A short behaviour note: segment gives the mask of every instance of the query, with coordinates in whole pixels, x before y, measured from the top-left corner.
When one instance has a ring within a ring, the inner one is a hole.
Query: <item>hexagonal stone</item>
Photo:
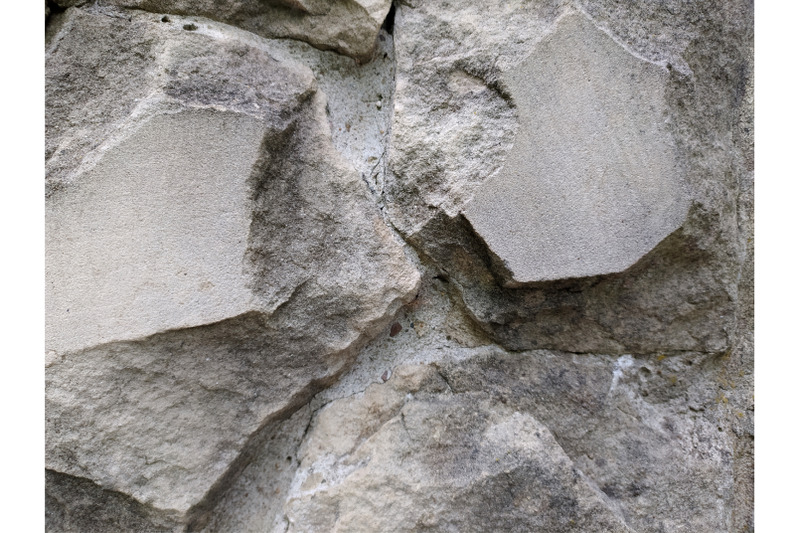
[[[517,106],[519,125],[516,139],[501,171],[485,181],[463,212],[477,232],[504,263],[513,278],[510,284],[592,276],[625,271],[683,223],[688,209],[688,200],[668,123],[664,93],[667,70],[634,56],[580,14],[564,15],[553,32],[542,40],[528,58],[505,75],[505,81]]]

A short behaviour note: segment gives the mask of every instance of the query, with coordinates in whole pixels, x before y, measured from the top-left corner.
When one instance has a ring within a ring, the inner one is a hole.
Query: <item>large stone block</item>
[[[747,156],[747,145],[737,141],[738,122],[728,118],[742,110],[749,48],[746,17],[729,4],[712,10],[713,16],[697,15],[689,7],[640,5],[623,9],[613,3],[593,2],[572,8],[548,2],[531,5],[490,1],[474,7],[434,1],[397,8],[394,33],[397,62],[395,105],[385,197],[387,215],[413,246],[458,286],[468,311],[493,340],[513,350],[547,348],[576,352],[647,353],[659,350],[727,351],[733,343],[742,244],[737,218],[740,161]]]
[[[158,15],[91,8],[58,14],[60,29],[50,40],[47,58],[47,280],[46,464],[55,477],[61,487],[75,483],[108,495],[159,526],[200,527],[217,497],[244,466],[266,427],[285,417],[349,367],[359,347],[386,324],[400,306],[414,296],[420,277],[380,216],[361,177],[333,148],[324,99],[307,67],[273,58],[264,40],[211,21],[187,30],[180,19],[164,23]],[[128,75],[132,65],[112,59],[117,50],[143,68]]]
[[[671,359],[591,356],[546,352],[504,353],[498,350],[493,354],[435,364],[397,367],[386,383],[371,385],[361,394],[334,401],[319,410],[298,453],[300,464],[284,506],[283,521],[287,531],[577,531],[731,531],[733,508],[733,441],[730,435],[719,430],[725,417],[714,358],[694,353]]]
[[[483,183],[463,213],[493,253],[497,254],[517,284],[613,273],[626,270],[682,224],[688,209],[688,197],[683,184],[683,172],[677,161],[664,96],[669,71],[632,55],[579,13],[562,17],[551,34],[538,43],[530,56],[502,77],[518,109],[518,133],[501,170]]]
[[[431,366],[399,367],[387,384],[370,386],[362,397],[337,400],[319,412],[298,455],[301,462],[284,509],[285,531],[488,531],[552,531],[628,532],[624,522],[572,464],[547,428],[526,413],[521,413],[484,394],[445,394],[448,385]]]
[[[243,265],[247,252],[252,215],[250,179],[259,158],[264,129],[256,117],[210,109],[200,109],[153,116],[127,138],[105,152],[95,166],[48,200],[46,239],[47,259],[47,349],[61,354],[109,342],[135,339],[163,331],[198,326],[260,310]]]
[[[445,362],[437,366],[456,395],[485,394],[516,410],[532,417],[547,427],[577,470],[603,495],[603,499],[633,531],[692,531],[707,533],[732,530],[732,518],[736,504],[734,498],[734,448],[736,439],[723,429],[727,424],[727,407],[722,400],[725,386],[719,375],[719,357],[693,353],[671,357],[655,356],[635,358],[628,355],[617,357],[537,351],[514,354],[499,353],[461,362]]]

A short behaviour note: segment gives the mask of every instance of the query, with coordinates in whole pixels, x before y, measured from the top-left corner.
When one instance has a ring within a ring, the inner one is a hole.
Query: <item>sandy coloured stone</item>
[[[243,268],[251,221],[249,179],[259,155],[264,130],[254,117],[211,110],[191,110],[173,114],[156,116],[115,147],[107,151],[97,165],[48,201],[46,239],[47,261],[46,349],[62,353],[110,342],[136,339],[162,331],[199,326],[259,310],[260,306],[251,291],[249,277]]]

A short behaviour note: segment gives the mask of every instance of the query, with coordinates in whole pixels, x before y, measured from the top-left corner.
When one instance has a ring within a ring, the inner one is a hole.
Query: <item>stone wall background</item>
[[[753,531],[753,5],[748,1],[488,1],[473,5],[442,0],[224,0],[46,1],[46,522],[48,531],[537,531],[736,532]]]

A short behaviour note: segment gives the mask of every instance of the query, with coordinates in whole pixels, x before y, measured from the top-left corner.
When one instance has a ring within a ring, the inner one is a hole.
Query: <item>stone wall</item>
[[[47,0],[46,13],[46,524],[51,532],[401,532],[744,532],[753,530],[753,8],[747,0],[620,2],[613,0],[527,1],[367,0]]]

